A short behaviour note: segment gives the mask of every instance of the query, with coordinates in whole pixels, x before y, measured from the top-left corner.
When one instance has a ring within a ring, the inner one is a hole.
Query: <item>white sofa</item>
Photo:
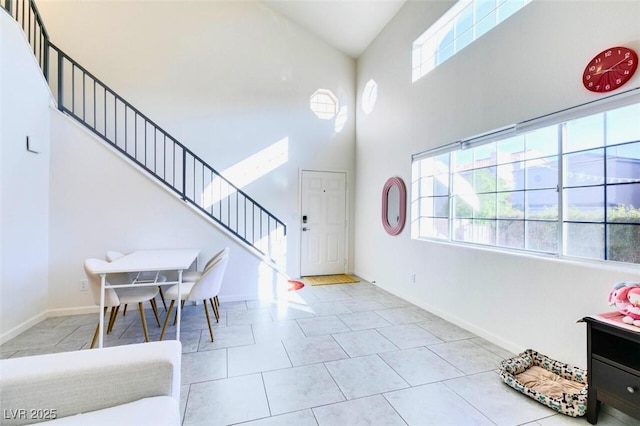
[[[163,341],[114,347],[0,360],[0,425],[18,425],[36,423],[62,425],[180,425],[180,398],[181,344],[177,341]]]

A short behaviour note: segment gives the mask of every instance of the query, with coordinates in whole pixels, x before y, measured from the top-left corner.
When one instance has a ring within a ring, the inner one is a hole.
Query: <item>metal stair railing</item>
[[[190,204],[244,243],[256,250],[270,261],[284,267],[286,225],[256,201],[229,181],[204,161],[83,67],[67,55],[50,41],[33,0],[0,0],[0,5],[6,10],[22,25],[30,44],[56,98],[59,110],[74,118],[93,133],[161,182]]]

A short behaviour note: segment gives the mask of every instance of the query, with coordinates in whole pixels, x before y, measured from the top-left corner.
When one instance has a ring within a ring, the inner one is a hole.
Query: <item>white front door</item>
[[[302,188],[301,201],[301,276],[319,275],[340,274],[346,273],[346,173],[337,172],[302,171],[301,184]]]

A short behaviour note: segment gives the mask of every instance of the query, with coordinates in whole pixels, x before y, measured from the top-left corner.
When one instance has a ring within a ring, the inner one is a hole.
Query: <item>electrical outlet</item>
[[[81,279],[80,282],[80,291],[87,291],[88,289],[88,280],[86,279]]]

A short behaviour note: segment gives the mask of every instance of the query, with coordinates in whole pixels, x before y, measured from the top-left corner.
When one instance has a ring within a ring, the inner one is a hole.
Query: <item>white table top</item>
[[[159,249],[157,250],[141,250],[135,251],[95,269],[94,272],[98,274],[130,272],[157,271],[180,270],[187,270],[196,259],[199,253],[199,249]]]

